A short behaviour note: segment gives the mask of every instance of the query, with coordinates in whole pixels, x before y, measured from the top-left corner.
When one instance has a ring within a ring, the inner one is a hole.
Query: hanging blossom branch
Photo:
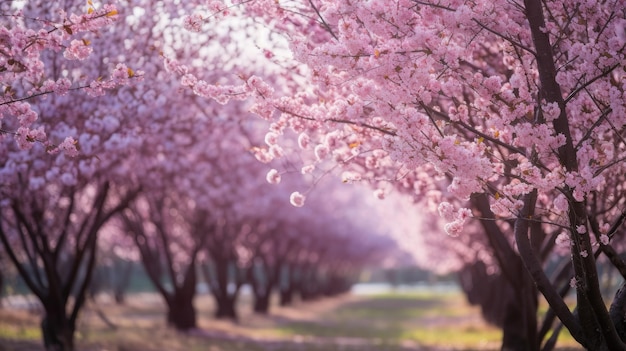
[[[92,2],[88,1],[87,13],[78,15],[61,12],[62,19],[55,23],[49,21],[24,17],[20,11],[13,14],[2,15],[14,21],[11,26],[0,28],[0,84],[3,88],[3,93],[0,97],[0,133],[13,134],[19,147],[25,150],[31,149],[34,143],[43,143],[49,153],[65,152],[69,157],[78,155],[77,141],[70,135],[60,144],[50,142],[43,126],[34,127],[38,119],[38,114],[34,102],[35,98],[51,94],[62,96],[71,91],[85,90],[88,95],[96,97],[104,94],[106,90],[130,84],[131,79],[136,80],[143,78],[143,71],[136,72],[122,63],[117,65],[109,78],[104,79],[100,77],[87,84],[71,87],[74,83],[68,78],[55,79],[46,77],[45,64],[42,60],[42,54],[47,51],[60,52],[66,61],[84,61],[94,52],[90,41],[84,38],[80,39],[76,38],[79,33],[100,31],[104,27],[112,24],[117,17],[118,11],[114,5],[105,5],[96,11]],[[24,25],[24,20],[31,20],[43,24],[39,30],[29,28]],[[9,116],[13,116],[17,121],[17,126],[11,128],[12,122],[1,123]],[[31,82],[43,82],[37,84]]]

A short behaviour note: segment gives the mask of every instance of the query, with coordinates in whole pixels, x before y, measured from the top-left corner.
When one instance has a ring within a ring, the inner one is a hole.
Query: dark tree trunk
[[[299,290],[299,272],[298,268],[294,265],[290,265],[286,267],[287,273],[285,276],[284,282],[281,285],[279,290],[280,294],[280,306],[286,306],[291,305],[293,302],[295,293]]]
[[[124,261],[114,265],[121,269],[121,276],[115,280],[114,289],[114,296],[115,302],[119,305],[125,304],[125,294],[130,284],[132,274],[133,270],[133,261]],[[119,267],[120,264],[123,267]]]
[[[262,258],[262,264],[254,265],[248,269],[248,281],[250,282],[254,296],[253,312],[260,314],[268,314],[269,312],[271,294],[278,279],[280,271],[280,263],[275,263],[274,266],[268,264],[265,258]]]
[[[292,304],[293,302],[293,297],[294,291],[293,287],[290,283],[289,285],[284,287],[280,289],[280,306],[288,306]]]
[[[302,300],[307,301],[316,299],[320,297],[324,287],[324,282],[319,278],[316,266],[309,264],[305,267],[302,267],[302,277],[299,284],[300,291]]]
[[[254,294],[254,312],[260,314],[268,314],[269,312],[271,290],[266,290],[268,291],[262,291]]]
[[[216,302],[216,306],[215,317],[219,319],[230,319],[234,321],[238,321],[238,316],[236,308],[236,296],[219,296],[216,294],[214,294],[214,298]]]
[[[503,335],[501,351],[535,351],[539,348],[536,332],[537,325],[534,312],[529,310],[520,300],[517,299],[509,301],[504,312],[504,318],[502,327]],[[518,296],[521,294],[516,294],[518,298],[525,298],[525,296]],[[533,313],[531,319],[529,319],[529,313]]]
[[[209,285],[216,304],[215,317],[219,319],[230,319],[234,321],[238,321],[238,316],[236,306],[239,290],[241,283],[239,282],[237,269],[235,266],[235,277],[232,283],[229,278],[229,260],[218,255],[213,254],[213,265],[202,264],[201,267],[205,280]],[[235,288],[229,292],[229,284],[234,284]]]
[[[43,335],[44,346],[47,351],[74,351],[74,338],[75,326],[61,309],[65,306],[49,306],[45,308],[46,313],[41,323],[42,337]]]
[[[168,302],[167,323],[171,326],[178,330],[185,331],[196,328],[197,327],[196,316],[196,312],[193,305],[193,294],[176,294],[172,300]]]
[[[218,294],[213,294],[216,304],[215,317],[219,319],[231,319],[237,322],[238,318],[236,308],[236,298],[228,296],[221,296]]]
[[[530,286],[526,286],[521,283],[532,284],[529,278],[524,279],[525,274],[521,274],[520,281],[521,290],[514,289],[508,280],[499,273],[487,274],[487,267],[479,261],[463,268],[459,274],[460,284],[465,293],[469,303],[480,306],[483,317],[490,323],[500,327],[503,333],[501,351],[534,351],[539,349],[539,341],[537,333],[537,322],[536,318],[537,306],[536,291]]]
[[[186,270],[184,279],[181,285],[174,288],[174,293],[167,297],[168,310],[167,317],[168,324],[178,330],[185,331],[196,328],[197,327],[196,312],[193,304],[193,300],[196,292],[197,276],[195,264],[195,253],[193,258]]]

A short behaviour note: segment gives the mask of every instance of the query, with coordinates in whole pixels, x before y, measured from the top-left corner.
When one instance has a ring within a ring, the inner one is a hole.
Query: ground
[[[366,351],[497,350],[501,333],[496,329],[483,322],[477,309],[468,305],[460,294],[455,292],[393,292],[363,295],[351,294],[304,303],[299,302],[291,307],[274,307],[268,316],[252,315],[250,302],[244,299],[239,307],[240,321],[236,323],[212,319],[213,303],[209,295],[199,295],[194,302],[199,312],[199,329],[181,334],[166,327],[162,300],[155,294],[146,293],[130,295],[125,306],[115,305],[107,295],[101,295],[87,305],[81,316],[77,336],[77,350],[94,351],[245,351],[340,351]],[[19,304],[21,308],[4,307],[0,312],[0,351],[29,351],[42,350],[38,326],[40,312],[30,304],[30,310]],[[563,338],[559,350],[576,350],[574,342],[569,338]]]

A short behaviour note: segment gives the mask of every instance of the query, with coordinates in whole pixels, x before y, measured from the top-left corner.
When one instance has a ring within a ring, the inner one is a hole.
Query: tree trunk
[[[193,294],[176,293],[168,303],[167,321],[169,325],[178,330],[185,331],[196,328],[197,327],[196,316],[196,312],[193,305]]]
[[[46,308],[46,314],[41,323],[41,327],[45,350],[49,351],[74,351],[74,336],[75,326],[59,308],[54,307],[52,308]]]
[[[268,314],[269,312],[271,290],[266,290],[268,291],[258,291],[260,292],[254,294],[254,312],[260,314]]]
[[[460,284],[470,304],[480,306],[483,317],[489,322],[501,328],[503,335],[501,347],[502,351],[537,351],[540,343],[537,331],[537,322],[536,318],[537,308],[537,293],[532,286],[532,282],[523,271],[518,282],[520,288],[514,288],[508,280],[499,273],[489,274],[484,263],[478,261],[464,267],[459,274]]]
[[[219,319],[230,319],[234,321],[238,321],[238,316],[236,308],[236,304],[238,296],[240,284],[235,266],[234,281],[231,283],[229,277],[229,260],[217,255],[213,255],[214,260],[212,266],[205,264],[200,265],[206,281],[209,285],[216,304],[215,317]],[[235,284],[235,288],[229,292],[229,284]]]
[[[121,277],[116,277],[114,287],[114,296],[116,304],[121,305],[125,304],[125,294],[130,284],[131,278],[133,271],[133,261],[123,261],[121,262],[116,262],[115,265],[117,269],[121,270]],[[121,265],[123,267],[118,267]]]
[[[195,253],[185,273],[185,277],[181,285],[174,288],[174,293],[167,298],[168,308],[167,320],[168,324],[181,331],[185,331],[197,328],[196,313],[193,303],[193,300],[196,292],[197,276],[195,262]]]
[[[218,295],[220,294],[213,294],[216,304],[216,308],[215,317],[219,319],[232,319],[233,321],[237,321],[238,317],[236,309],[236,297],[224,296]]]
[[[279,288],[280,298],[280,306],[287,306],[292,304],[294,299],[294,295],[298,288],[299,271],[295,265],[290,265],[285,267],[285,271]]]
[[[502,326],[503,336],[501,348],[502,351],[538,351],[539,343],[537,339],[537,325],[534,313],[531,306],[527,307],[517,301],[510,301],[505,310],[503,325]],[[520,296],[517,293],[518,297],[525,298],[525,296]],[[531,320],[527,317],[533,317]]]
[[[262,264],[250,267],[248,271],[248,280],[253,290],[254,300],[253,311],[258,314],[268,314],[269,310],[271,293],[277,279],[279,268],[275,267],[270,267],[265,260]]]
[[[293,295],[294,291],[293,287],[290,283],[289,285],[280,289],[280,306],[288,306],[292,304],[293,302]]]

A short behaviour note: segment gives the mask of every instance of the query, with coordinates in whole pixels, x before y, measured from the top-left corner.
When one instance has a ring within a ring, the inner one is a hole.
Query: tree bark
[[[536,316],[537,308],[536,297],[536,292],[533,288],[532,281],[526,279],[529,286],[520,290],[515,289],[509,281],[501,273],[488,274],[485,265],[479,261],[463,268],[459,273],[460,284],[470,304],[480,306],[483,317],[490,323],[500,327],[503,333],[501,351],[529,351],[538,350],[540,341],[537,335],[537,327]],[[520,274],[520,280],[524,279],[524,275]]]
[[[193,329],[197,327],[196,311],[193,305],[193,293],[186,292],[188,293],[176,293],[168,303],[167,321],[169,325],[180,331],[185,331]]]
[[[214,293],[213,295],[216,305],[215,317],[219,319],[230,319],[234,321],[238,321],[238,316],[236,308],[236,297],[226,296]]]
[[[270,264],[268,258],[262,255],[259,264],[253,264],[248,270],[248,279],[252,287],[254,295],[254,303],[253,312],[260,314],[268,314],[270,306],[271,296],[274,287],[279,280],[282,265],[282,261],[277,259],[273,264]]]
[[[289,264],[291,265],[285,266],[287,271],[285,275],[285,278],[279,289],[280,293],[280,306],[287,306],[292,304],[294,299],[295,294],[298,289],[299,283],[299,272],[295,264]]]
[[[229,263],[228,259],[221,257],[217,255],[213,255],[213,271],[205,264],[201,265],[202,272],[214,298],[216,304],[215,317],[219,319],[230,319],[234,321],[238,321],[238,316],[236,306],[240,285],[236,278],[234,283],[229,282]],[[235,291],[229,291],[229,284],[235,284]]]
[[[174,293],[167,297],[168,310],[167,319],[168,324],[178,330],[185,331],[196,328],[197,327],[196,312],[193,303],[196,291],[197,279],[195,260],[195,252],[192,258],[192,260],[186,270],[182,284],[174,287]]]
[[[56,304],[48,304],[44,306],[45,311],[45,315],[41,323],[41,327],[45,350],[50,351],[74,351],[74,338],[75,326],[66,315],[65,311],[62,310],[66,307]]]
[[[123,261],[118,264],[118,261],[114,264],[116,267],[121,269],[121,276],[116,280],[113,288],[114,292],[114,297],[116,304],[121,305],[125,304],[125,295],[130,283],[133,271],[133,261]],[[120,264],[123,267],[119,267]]]
[[[280,293],[280,297],[279,302],[280,306],[288,306],[292,304],[293,302],[293,297],[294,291],[293,287],[290,285],[288,286],[282,287],[279,292]]]
[[[261,291],[257,293],[255,293],[254,298],[254,312],[260,314],[268,314],[269,312],[270,302],[271,290],[267,290],[265,291]]]

